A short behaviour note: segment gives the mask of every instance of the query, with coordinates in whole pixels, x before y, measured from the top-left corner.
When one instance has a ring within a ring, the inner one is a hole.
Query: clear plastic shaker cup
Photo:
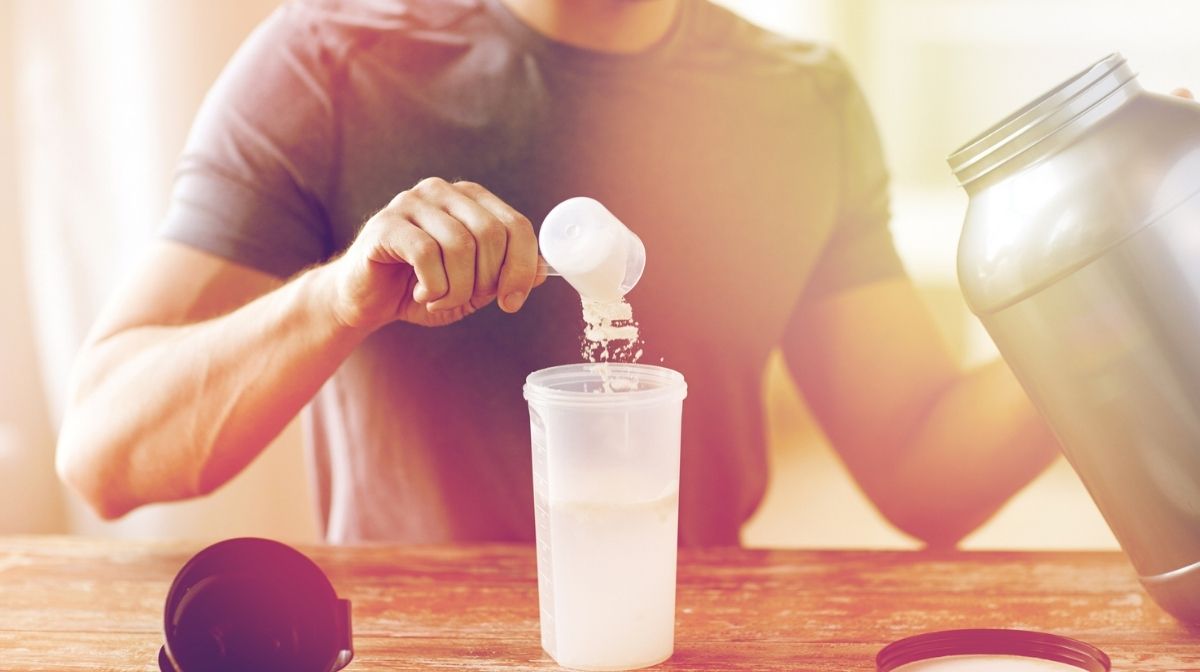
[[[602,392],[601,369],[592,363],[545,368],[528,376],[524,391],[531,419],[539,600],[542,647],[563,667],[585,670],[627,670],[650,666],[666,660],[673,652],[681,413],[687,386],[681,374],[667,368],[635,364],[608,364],[604,375],[627,380],[629,390]]]
[[[547,214],[539,233],[539,248],[546,263],[541,267],[544,273],[563,277],[585,298],[606,301],[617,301],[631,290],[641,278],[645,266],[646,254],[642,241],[606,208],[596,200],[586,197],[574,197],[560,203]]]

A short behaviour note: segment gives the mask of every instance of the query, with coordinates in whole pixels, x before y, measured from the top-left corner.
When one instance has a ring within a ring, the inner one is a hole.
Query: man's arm
[[[803,306],[792,319],[782,347],[790,369],[824,431],[865,493],[895,526],[935,546],[952,545],[989,518],[1010,497],[1046,467],[1057,454],[1057,443],[1004,363],[999,361],[969,372],[959,370],[916,290],[908,279],[889,279],[842,291]]]
[[[287,423],[355,345],[359,335],[338,326],[329,309],[328,285],[317,272],[307,273],[286,284],[272,276],[175,243],[161,242],[108,305],[75,362],[68,408],[60,434],[57,462],[60,475],[84,496],[102,517],[115,518],[147,502],[175,500],[207,493],[246,466]]]
[[[501,307],[510,312],[519,309],[535,282],[537,262],[536,240],[530,222],[478,185],[430,179],[401,194],[370,220],[346,253],[334,261],[302,273],[288,282],[175,243],[162,242],[110,301],[74,365],[71,395],[58,444],[58,472],[106,518],[115,518],[142,504],[204,495],[234,476],[269,443],[367,334],[394,319],[433,327],[457,321],[500,296]]]

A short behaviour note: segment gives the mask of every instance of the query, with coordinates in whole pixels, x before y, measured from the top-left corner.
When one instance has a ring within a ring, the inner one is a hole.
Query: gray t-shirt
[[[684,544],[737,544],[739,527],[758,505],[767,483],[761,372],[800,303],[902,272],[888,232],[887,178],[873,124],[860,92],[842,62],[827,49],[773,35],[704,0],[686,0],[669,34],[651,49],[634,55],[603,54],[547,40],[511,15],[499,0],[292,0],[261,25],[229,64],[201,108],[180,163],[163,236],[283,278],[331,257],[350,244],[361,224],[399,192],[428,176],[478,181],[538,223],[558,201],[581,194],[597,198],[643,238],[648,258],[645,275],[630,297],[644,337],[645,361],[678,369],[690,383],[684,409],[680,534]],[[506,315],[493,305],[452,326],[429,329],[398,322],[378,330],[355,351],[314,399],[306,424],[323,528],[329,541],[532,540],[533,520],[528,416],[521,390],[525,375],[542,367],[580,361],[581,316],[578,296],[564,283],[553,279],[534,292],[519,315]]]

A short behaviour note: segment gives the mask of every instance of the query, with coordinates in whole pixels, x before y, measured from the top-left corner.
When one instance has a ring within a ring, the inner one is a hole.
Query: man
[[[555,203],[575,195],[595,196],[644,239],[647,271],[630,298],[641,326],[647,360],[679,369],[690,382],[683,429],[680,536],[685,544],[737,544],[739,527],[758,505],[767,479],[759,383],[768,352],[779,345],[812,410],[859,484],[889,521],[930,544],[951,544],[981,523],[1053,458],[1054,441],[1003,364],[959,372],[896,257],[887,228],[887,179],[874,127],[862,96],[840,59],[823,48],[782,40],[703,0],[297,0],[280,9],[250,38],[212,90],[197,119],[181,162],[161,241],[106,308],[79,359],[58,453],[59,472],[105,517],[118,517],[139,504],[204,495],[239,473],[310,399],[307,428],[324,532],[329,541],[533,539],[527,413],[519,390],[526,373],[579,359],[579,299],[564,282],[538,279],[535,225]]]

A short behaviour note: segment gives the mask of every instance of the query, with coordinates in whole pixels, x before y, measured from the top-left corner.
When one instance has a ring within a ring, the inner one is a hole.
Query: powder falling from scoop
[[[633,319],[632,307],[623,297],[614,301],[605,301],[583,298],[582,305],[585,328],[581,354],[585,360],[596,365],[595,369],[602,379],[603,392],[627,391],[637,389],[636,380],[619,377],[610,371],[608,364],[612,362],[637,363],[643,354],[640,344],[638,324]]]

